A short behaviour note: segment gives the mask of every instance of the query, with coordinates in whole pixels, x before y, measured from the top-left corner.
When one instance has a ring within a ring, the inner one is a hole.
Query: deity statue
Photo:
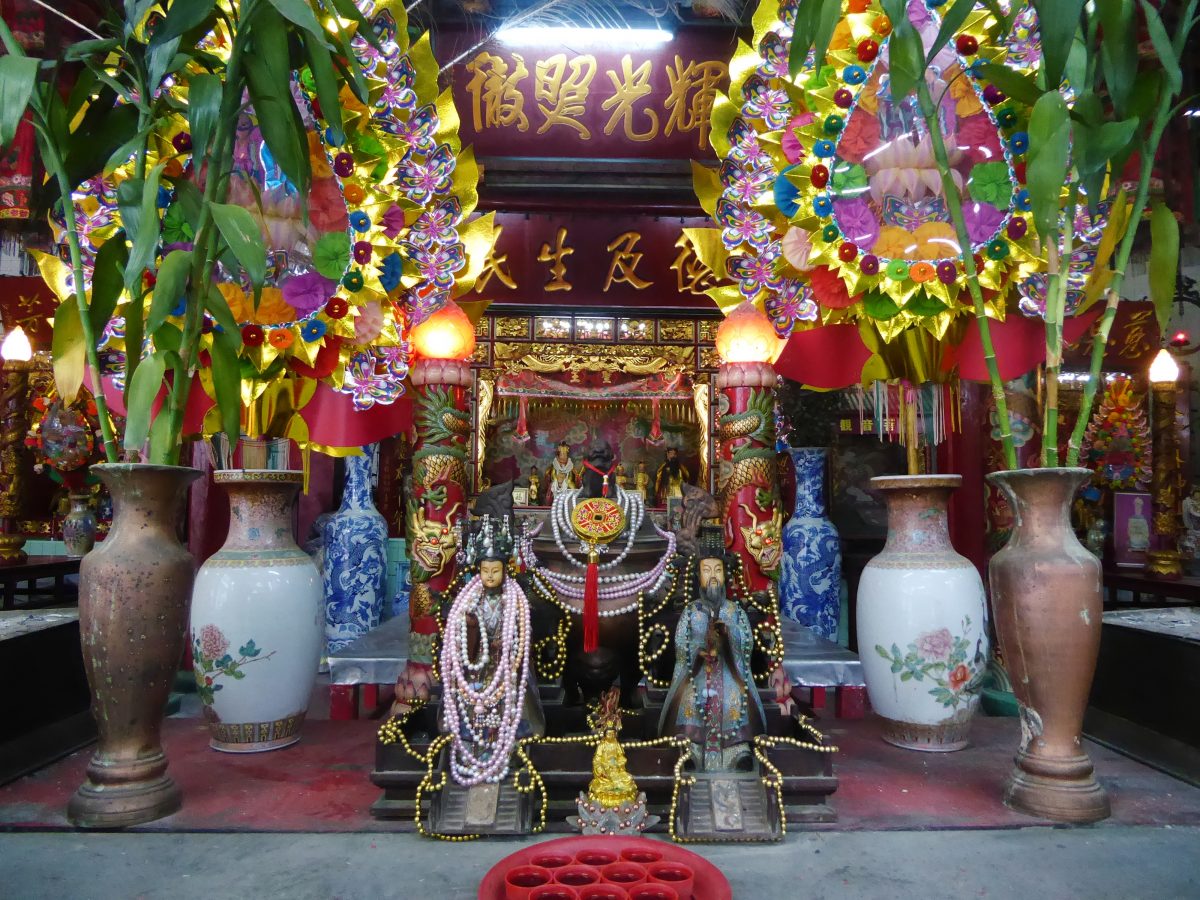
[[[588,787],[588,797],[602,807],[613,808],[632,803],[637,800],[638,790],[633,778],[628,772],[626,756],[616,736],[620,728],[619,689],[613,687],[603,696],[597,716],[596,728],[604,734],[596,749],[593,759],[593,778]]]
[[[1144,551],[1149,549],[1150,543],[1150,526],[1148,517],[1145,510],[1145,502],[1144,497],[1134,497],[1134,511],[1127,521],[1126,527],[1128,546],[1131,551]]]
[[[592,445],[582,464],[582,475],[578,483],[582,490],[580,495],[584,498],[616,496],[614,454],[610,445],[602,441],[598,441]]]
[[[519,739],[545,733],[545,721],[530,663],[532,638],[529,600],[514,580],[507,577],[506,569],[515,545],[506,519],[499,525],[485,515],[467,544],[467,562],[478,565],[478,573],[455,597],[445,622],[441,659],[443,686],[441,721],[444,732],[453,735],[450,758],[450,773],[455,783],[465,786],[501,782],[509,773],[511,756]]]
[[[552,501],[562,491],[571,489],[577,486],[575,478],[575,465],[570,456],[570,446],[564,441],[557,445],[556,454],[551,464],[548,474],[550,479],[548,500]]]
[[[688,470],[678,459],[678,450],[672,447],[666,450],[665,461],[657,470],[655,481],[655,495],[656,505],[665,506],[669,498],[675,497],[683,498],[682,486],[686,483],[690,483],[690,474]]]
[[[528,483],[529,487],[529,505],[538,505],[540,492],[540,477],[536,466],[530,466]]]
[[[679,553],[694,557],[698,551],[699,530],[706,520],[719,521],[721,510],[719,503],[710,493],[696,486],[685,484],[683,488],[682,509],[680,527],[676,531],[677,544]]]
[[[1190,494],[1183,500],[1181,505],[1182,517],[1185,530],[1180,542],[1180,549],[1184,551],[1186,555],[1193,557],[1200,555],[1200,488],[1194,488]]]
[[[652,499],[649,492],[649,485],[650,481],[645,460],[640,460],[637,464],[637,470],[635,474],[635,490],[641,492],[644,499],[648,502]]]
[[[726,592],[726,559],[722,527],[702,526],[699,540],[697,593],[684,608],[675,633],[676,663],[660,722],[660,733],[686,736],[691,745],[690,767],[704,771],[748,771],[753,768],[752,738],[765,730],[765,715],[751,675],[752,631],[747,613]]]
[[[614,472],[617,485],[623,489],[628,488],[628,477],[623,464],[618,463]]]

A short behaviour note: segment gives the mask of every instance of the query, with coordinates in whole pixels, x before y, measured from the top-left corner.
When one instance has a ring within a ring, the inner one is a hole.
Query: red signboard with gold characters
[[[502,232],[475,285],[474,296],[502,303],[586,306],[616,306],[628,308],[713,308],[705,291],[719,283],[714,273],[698,259],[683,230],[704,225],[706,220],[696,217],[666,217],[592,214],[531,214],[499,213],[495,219]]]
[[[477,47],[475,34],[450,30],[438,34],[434,49],[441,65],[452,64],[454,101],[460,113],[463,143],[473,145],[478,156],[527,157],[687,159],[714,157],[707,138],[713,102],[718,92],[728,88],[728,63],[736,44],[729,31],[701,28],[684,28],[669,42],[653,46],[628,48],[547,46],[492,41]]]

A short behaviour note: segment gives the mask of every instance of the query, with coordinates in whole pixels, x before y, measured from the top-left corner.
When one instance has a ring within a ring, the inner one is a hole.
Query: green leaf
[[[285,18],[306,31],[324,44],[325,33],[316,18],[307,0],[269,0],[270,4]]]
[[[257,294],[261,289],[266,272],[266,254],[260,230],[249,211],[239,206],[213,203],[209,208],[223,239],[249,276]]]
[[[250,97],[263,138],[275,160],[301,196],[307,196],[311,173],[306,132],[291,93],[292,72],[289,57],[287,28],[283,20],[271,8],[259,7],[252,28],[252,47],[244,59]]]
[[[365,39],[369,44],[377,49],[381,49],[381,44],[377,32],[361,11],[353,0],[332,0],[332,4],[337,11],[338,16],[342,19],[350,20],[358,25],[357,35]]]
[[[72,295],[61,301],[56,309],[52,340],[52,355],[55,385],[63,402],[69,405],[75,401],[83,382],[86,359],[86,342],[76,298]]]
[[[159,129],[168,121],[163,117],[154,120],[134,134],[112,151],[103,168],[103,174],[107,176],[121,166],[130,161],[140,147],[144,145],[149,135]]]
[[[240,437],[241,423],[241,371],[238,353],[241,344],[237,331],[226,330],[214,332],[211,352],[212,360],[211,372],[223,429],[232,447]],[[241,655],[248,655],[243,650]]]
[[[931,63],[933,59],[950,40],[962,27],[966,19],[976,5],[975,0],[957,0],[942,17],[939,30],[932,44],[926,54],[926,64]]]
[[[98,104],[88,114],[71,135],[66,147],[65,169],[72,184],[79,184],[94,177],[105,170],[112,157],[124,147],[135,142],[139,132],[139,113],[133,106],[118,104],[108,107]]]
[[[120,43],[116,38],[111,39],[92,39],[77,42],[68,46],[64,52],[63,58],[67,61],[81,61],[90,56],[96,56],[102,59],[110,52],[118,47]]]
[[[1045,78],[1045,86],[1048,91],[1056,91],[1062,82],[1067,65],[1072,43],[1079,27],[1085,0],[1031,0],[1037,12],[1043,56],[1042,68]]]
[[[168,9],[165,19],[158,23],[150,40],[150,47],[155,48],[163,45],[174,39],[181,37],[184,33],[201,24],[215,6],[215,0],[175,0]]]
[[[223,295],[217,288],[215,284],[210,284],[205,297],[205,308],[225,331],[235,335],[240,335],[240,328],[233,315]]]
[[[1086,192],[1089,208],[1094,210],[1102,196],[1105,179],[1109,171],[1116,171],[1115,160],[1127,157],[1131,142],[1136,136],[1139,121],[1135,116],[1125,120],[1105,122],[1097,127],[1082,125],[1076,127],[1074,137],[1074,162],[1079,172],[1083,187]]]
[[[1065,101],[1059,92],[1053,91],[1043,95],[1034,106],[1029,123],[1029,148],[1027,168],[1027,184],[1036,227],[1044,243],[1057,245],[1059,232],[1062,188],[1067,181],[1070,151],[1071,127],[1069,112]]]
[[[818,7],[822,0],[799,0],[796,13],[792,40],[789,52],[789,72],[793,79],[803,71],[813,45]],[[819,65],[815,65],[814,70],[819,71]]]
[[[193,260],[193,253],[189,250],[173,250],[160,264],[158,271],[146,327],[147,333],[153,338],[179,300],[184,295]]]
[[[1175,296],[1179,262],[1179,228],[1177,219],[1166,203],[1159,201],[1152,205],[1150,220],[1151,243],[1149,266],[1149,278],[1150,298],[1154,306],[1160,330],[1165,331]]]
[[[1043,93],[1032,78],[1023,75],[1004,65],[995,63],[984,63],[980,68],[980,73],[983,80],[992,83],[1005,94],[1028,106],[1034,105]]]
[[[815,29],[813,34],[814,68],[819,73],[825,65],[826,57],[829,45],[836,26],[841,17],[840,3],[824,1],[819,4],[815,17]]]
[[[1122,118],[1126,115],[1137,72],[1137,27],[1134,0],[1096,0],[1097,7],[1103,32],[1100,54],[1104,83],[1112,100],[1115,113]]]
[[[194,160],[203,160],[218,120],[222,97],[222,85],[220,77],[214,74],[202,74],[192,78],[189,83],[188,92],[188,118],[190,134],[192,142],[192,155]]]
[[[19,55],[6,55],[0,58],[0,147],[9,145],[14,139],[19,124],[24,115],[32,95],[36,83],[38,70],[38,59]]]
[[[907,6],[905,0],[882,0],[882,5],[891,20],[893,27],[892,33],[888,40],[890,92],[897,102],[912,93],[923,80],[926,66],[924,51],[921,39],[907,16]]]
[[[336,143],[340,143],[344,138],[343,118],[339,95],[339,83],[329,49],[324,44],[306,35],[303,40],[305,50],[322,114],[328,124],[334,131],[337,137]]]
[[[160,224],[157,212],[158,189],[161,173],[168,160],[164,159],[151,170],[142,188],[137,217],[137,229],[125,274],[125,284],[132,297],[140,290],[143,271],[151,266],[155,257],[159,240]],[[141,184],[137,179],[125,184]],[[127,231],[130,224],[126,221]]]
[[[144,302],[140,291],[124,308],[126,334],[125,338],[126,354],[126,379],[123,397],[125,405],[128,409],[132,378],[140,367],[142,348],[144,337]]]
[[[162,386],[166,366],[164,354],[156,352],[141,361],[129,383],[126,427],[124,441],[124,448],[127,453],[142,453],[149,438],[153,405]]]
[[[97,251],[93,265],[92,286],[89,308],[89,317],[93,334],[99,336],[112,317],[124,286],[123,278],[129,254],[124,231],[118,230]]]
[[[182,332],[177,326],[169,323],[162,323],[153,336],[155,349],[167,353],[165,360],[169,367],[175,368],[175,360],[179,358],[179,353],[182,343]]]
[[[1175,97],[1182,89],[1182,72],[1171,40],[1156,9],[1146,0],[1140,0],[1141,6],[1145,15],[1147,30],[1158,59],[1166,78],[1169,93]]]
[[[147,83],[156,91],[165,76],[176,67],[176,61],[180,44],[180,38],[176,37],[160,44],[151,45],[147,53]],[[173,7],[181,5],[178,1]]]

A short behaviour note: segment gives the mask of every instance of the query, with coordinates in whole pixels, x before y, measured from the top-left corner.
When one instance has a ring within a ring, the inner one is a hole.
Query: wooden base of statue
[[[535,810],[532,794],[517,792],[510,777],[499,783],[466,787],[454,783],[445,770],[448,753],[442,753],[443,772],[437,778],[446,777],[446,787],[434,793],[428,808],[427,827],[432,833],[450,836],[473,835],[515,836],[532,834]]]
[[[596,803],[584,792],[580,792],[576,803],[577,815],[566,817],[569,826],[587,836],[634,836],[653,829],[660,820],[659,816],[648,814],[646,793],[639,793],[635,801],[622,806],[608,807]]]
[[[701,773],[693,773],[694,783],[680,787],[675,827],[677,835],[682,839],[711,842],[767,842],[780,840],[784,833],[781,812],[774,790],[768,789],[757,772],[735,773]]]
[[[837,816],[829,799],[839,785],[833,769],[833,755],[780,743],[767,750],[770,761],[782,774],[782,813],[791,825],[834,822]],[[594,747],[588,744],[547,742],[530,744],[527,752],[548,789],[546,832],[557,833],[577,832],[566,820],[578,815],[578,799],[592,781]],[[427,768],[399,743],[376,743],[376,765],[371,778],[384,792],[371,809],[373,817],[413,822],[417,787],[426,776]],[[661,819],[649,832],[667,833],[678,752],[670,747],[627,748],[627,769],[646,798],[646,812]],[[564,704],[561,687],[543,685],[541,697],[549,738],[589,734],[584,707]],[[665,692],[652,690],[645,694],[645,708],[637,715],[626,715],[619,739],[624,741],[655,739]],[[414,753],[424,755],[437,735],[436,700],[415,713],[405,724],[404,733]],[[762,691],[768,733],[810,742],[812,736],[800,732],[793,721],[781,716],[768,691]],[[421,797],[425,821],[429,823],[436,793],[425,790]],[[536,825],[540,797],[528,795],[533,805],[533,820]],[[464,833],[501,833],[473,826]],[[769,840],[773,838],[754,836],[740,840]],[[746,773],[758,785],[757,774]],[[743,808],[757,808],[749,800]],[[740,773],[722,777],[739,779]],[[731,840],[728,836],[707,839]]]

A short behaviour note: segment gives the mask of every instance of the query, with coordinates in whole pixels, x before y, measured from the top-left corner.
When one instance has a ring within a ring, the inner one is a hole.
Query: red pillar
[[[456,526],[468,513],[467,472],[467,443],[472,427],[469,397],[471,378],[469,363],[456,360],[421,359],[409,374],[414,388],[414,412],[412,497],[407,511],[406,535],[411,577],[409,656],[406,669],[396,683],[396,708],[398,712],[414,700],[428,700],[433,682],[433,663],[439,624],[436,609],[436,595],[447,590],[454,579],[457,544]]]

